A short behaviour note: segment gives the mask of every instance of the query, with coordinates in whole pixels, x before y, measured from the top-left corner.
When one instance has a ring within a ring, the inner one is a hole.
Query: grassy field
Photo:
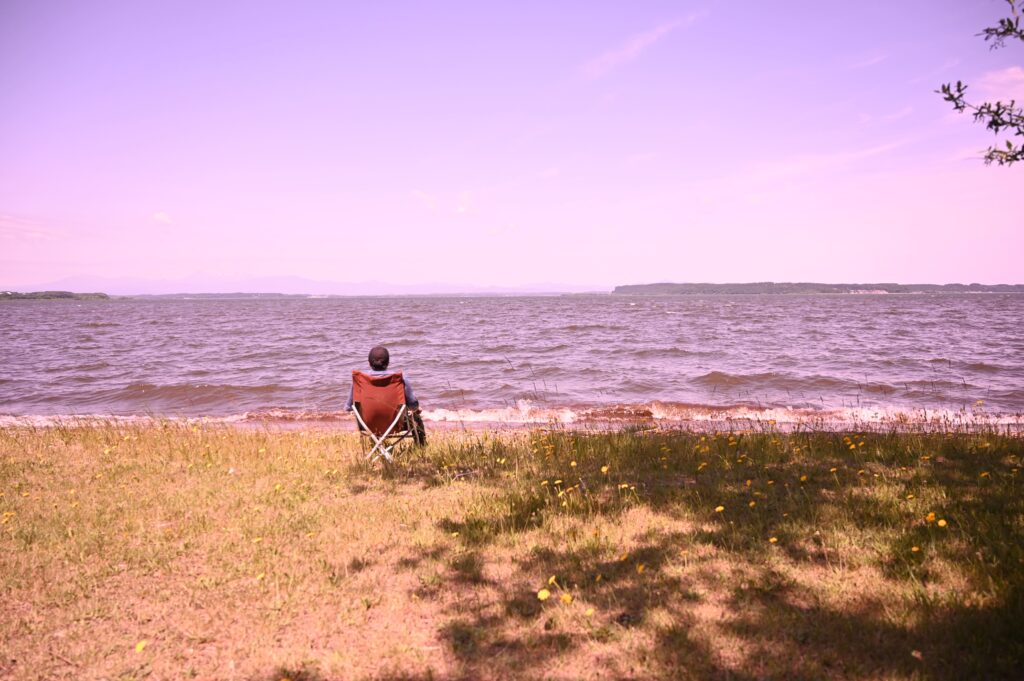
[[[363,465],[355,434],[335,431],[266,431],[154,422],[150,425],[0,429],[0,678],[380,679],[616,678],[795,679],[1020,678],[1024,656],[1024,501],[1020,470],[1024,441],[994,433],[953,434],[570,432],[435,433],[431,444],[384,471]]]

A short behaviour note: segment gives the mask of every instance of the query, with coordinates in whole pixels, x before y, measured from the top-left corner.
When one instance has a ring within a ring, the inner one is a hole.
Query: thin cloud
[[[913,139],[905,139],[858,149],[839,151],[830,153],[805,155],[790,157],[755,165],[751,177],[767,180],[792,179],[798,177],[846,168],[863,160],[887,154],[911,143]]]
[[[873,53],[873,54],[863,57],[851,63],[848,68],[851,70],[857,70],[871,67],[882,63],[888,58],[888,54],[878,53]]]
[[[889,122],[896,121],[910,116],[914,110],[912,106],[906,106],[899,110],[892,113],[879,115],[867,114],[861,114],[860,119],[862,123],[868,123],[876,121]]]
[[[978,88],[987,99],[995,99],[1005,101],[1014,100],[1019,103],[1024,103],[1024,67],[1018,66],[1011,66],[1001,70],[991,71],[984,74],[979,81]]]
[[[165,212],[161,212],[157,212],[152,215],[152,218],[155,222],[166,225],[170,225],[174,223],[170,215]]]
[[[6,214],[0,214],[0,239],[11,240],[53,241],[63,236],[58,232],[44,227],[35,221]]]
[[[923,75],[912,79],[907,82],[910,84],[915,85],[922,82],[929,82],[946,72],[960,64],[960,59],[956,58],[949,58],[939,67],[930,71]]]
[[[902,119],[908,117],[913,113],[914,109],[912,106],[906,106],[898,111],[886,115],[880,116],[880,119],[884,121],[893,121]]]
[[[431,210],[435,210],[437,203],[434,197],[423,191],[416,189],[411,192],[412,198],[426,205]]]
[[[435,211],[440,207],[443,213],[448,213],[449,209],[455,214],[465,214],[473,212],[472,201],[472,194],[468,191],[461,191],[455,198],[454,208],[452,207],[450,194],[444,194],[440,200],[436,197],[421,190],[415,189],[410,193],[410,197],[416,201],[422,204],[431,211]]]
[[[585,77],[592,80],[600,78],[616,68],[636,59],[645,51],[663,39],[676,29],[689,26],[702,17],[704,13],[693,13],[684,18],[665,23],[645,32],[633,35],[619,46],[592,59],[583,65],[582,70]]]

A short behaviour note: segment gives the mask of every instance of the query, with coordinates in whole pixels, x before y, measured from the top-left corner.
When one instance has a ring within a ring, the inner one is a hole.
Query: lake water
[[[598,295],[539,297],[448,297],[213,300],[20,301],[0,304],[0,413],[8,416],[145,415],[239,419],[337,419],[347,396],[351,369],[365,367],[368,348],[380,342],[391,349],[392,367],[405,369],[429,420],[533,422],[654,418],[669,421],[756,415],[775,418],[846,415],[867,421],[903,413],[930,414],[982,413],[1018,421],[1024,409],[1024,294],[928,294],[916,295],[718,296],[641,297]]]

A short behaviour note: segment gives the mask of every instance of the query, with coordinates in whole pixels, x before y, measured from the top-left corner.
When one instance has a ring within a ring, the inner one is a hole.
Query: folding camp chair
[[[414,438],[416,426],[405,402],[405,384],[401,371],[382,376],[372,376],[353,369],[352,375],[353,409],[359,428],[364,452],[368,443],[373,443],[366,459],[382,458],[389,463],[393,460],[393,451],[396,445],[408,438]]]

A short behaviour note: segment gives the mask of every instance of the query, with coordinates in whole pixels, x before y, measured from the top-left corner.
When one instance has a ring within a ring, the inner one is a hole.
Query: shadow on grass
[[[890,604],[872,601],[858,612],[841,612],[818,605],[811,594],[794,592],[792,585],[770,590],[753,589],[734,594],[730,604],[738,616],[725,626],[729,634],[750,644],[746,660],[755,660],[750,678],[759,678],[765,674],[796,679],[817,679],[830,676],[851,676],[867,678],[920,676],[933,679],[1019,679],[1022,646],[1019,634],[1020,598],[1015,592],[1004,603],[983,608],[955,607],[924,609],[918,622],[910,627],[893,624],[885,611]],[[658,654],[667,664],[676,661],[675,646],[677,632],[664,631],[659,635]]]
[[[459,600],[439,634],[459,664],[458,676],[467,678],[540,677],[559,667],[561,659],[585,646],[629,640],[636,657],[611,655],[601,662],[608,675],[723,679],[923,676],[929,678],[1018,678],[1018,661],[1024,658],[1022,579],[1024,572],[1024,494],[1017,478],[1024,442],[990,432],[976,435],[811,433],[704,436],[697,434],[546,434],[536,435],[520,450],[445,452],[437,477],[468,470],[487,490],[464,516],[439,518],[438,527],[456,536],[466,550],[450,559],[436,589],[486,588],[487,593]],[[607,547],[580,542],[574,549],[539,547],[514,558],[513,578],[502,585],[485,579],[487,551],[500,539],[544,527],[555,517],[584,524],[597,518],[613,521],[637,507],[692,523],[692,531],[648,535],[626,557],[609,558]],[[794,567],[843,571],[847,563],[871,569],[905,594],[896,604],[867,591],[858,602],[834,610],[813,587],[800,586],[774,567],[780,557]],[[978,597],[935,601],[924,587],[954,566]],[[702,566],[696,557],[681,571],[675,561],[682,549],[704,544],[715,547],[716,563]],[[538,575],[556,575],[545,603],[536,598]],[[592,619],[559,598],[567,593],[598,610]],[[926,519],[922,497],[934,506],[935,518]],[[722,640],[734,642],[735,654],[722,653]],[[721,613],[709,626],[708,610]],[[648,639],[630,639],[632,628]]]
[[[332,681],[310,666],[301,666],[297,667],[281,666],[268,674],[254,677],[251,681]]]

